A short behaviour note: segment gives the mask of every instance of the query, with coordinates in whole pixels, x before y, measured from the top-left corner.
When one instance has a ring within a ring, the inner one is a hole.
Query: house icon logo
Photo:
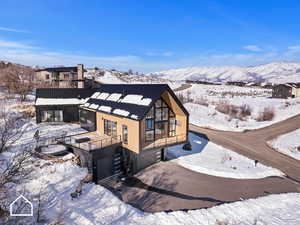
[[[21,195],[13,201],[10,205],[10,216],[33,216],[33,206],[31,202],[26,198],[22,195]],[[18,212],[19,207],[20,208],[27,212]]]

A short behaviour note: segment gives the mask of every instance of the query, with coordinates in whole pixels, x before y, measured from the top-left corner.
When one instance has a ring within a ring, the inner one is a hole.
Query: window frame
[[[176,116],[174,112],[162,98],[159,98],[154,104],[150,110],[147,114],[145,118],[145,130],[144,128],[145,136],[145,141],[148,142],[157,140],[163,138],[172,137],[176,136],[176,127],[177,125]],[[163,135],[162,134],[158,134],[156,130],[159,125],[157,124],[164,124],[164,129],[166,128]],[[150,132],[153,132],[151,136],[153,137],[149,139],[149,135],[146,135],[152,133]],[[149,123],[152,123],[153,128],[149,126]],[[149,122],[149,121],[153,121],[154,122]]]
[[[122,125],[122,136],[123,142],[124,144],[128,144],[128,126],[126,125]]]

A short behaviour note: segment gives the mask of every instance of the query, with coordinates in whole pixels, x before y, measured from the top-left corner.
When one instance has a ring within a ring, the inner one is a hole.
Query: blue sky
[[[172,1],[156,0],[146,1],[116,0],[112,1],[54,0],[32,1],[2,0],[0,18],[0,60],[6,60],[31,65],[71,65],[83,62],[86,66],[96,66],[126,70],[131,69],[141,72],[149,72],[190,66],[233,65],[255,65],[275,61],[300,61],[300,2],[288,0],[284,1],[271,0],[265,1],[257,0],[245,1],[241,0],[189,1]]]

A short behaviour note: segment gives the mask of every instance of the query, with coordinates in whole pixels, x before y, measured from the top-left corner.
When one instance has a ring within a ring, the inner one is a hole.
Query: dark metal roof
[[[103,106],[108,106],[112,108],[111,112],[115,109],[119,109],[124,110],[130,112],[130,115],[134,114],[138,116],[138,120],[143,119],[148,112],[156,101],[160,98],[164,91],[168,91],[172,96],[185,113],[187,115],[189,115],[187,111],[167,84],[102,84],[100,88],[96,90],[99,92],[105,92],[110,94],[114,93],[118,93],[124,95],[132,94],[133,95],[141,95],[145,98],[151,98],[152,100],[151,104],[148,106],[134,104],[117,102],[97,99],[89,99],[88,103],[92,103]],[[106,113],[108,112],[103,112]]]
[[[292,88],[292,87],[296,88],[300,88],[300,83],[287,83],[283,84],[279,84],[274,87],[280,86],[284,86],[288,88]]]
[[[39,98],[86,98],[91,97],[93,93],[98,92],[105,92],[110,94],[117,93],[122,94],[123,96],[131,94],[132,95],[141,95],[145,98],[151,98],[152,100],[151,104],[147,106],[135,104],[118,102],[98,99],[94,99],[90,98],[87,103],[93,104],[92,103],[96,104],[100,106],[108,106],[112,108],[112,110],[117,109],[125,110],[131,113],[129,114],[138,116],[138,120],[143,119],[147,113],[151,108],[156,101],[160,98],[164,91],[168,91],[182,109],[186,115],[189,115],[187,111],[174,93],[167,84],[101,84],[100,88],[89,89],[69,88],[40,88],[36,90],[36,99]],[[119,115],[113,114],[115,116]]]
[[[51,67],[47,68],[36,70],[37,72],[41,71],[56,72],[77,72],[77,67]]]
[[[97,89],[92,89],[72,88],[37,88],[36,91],[36,98],[61,98],[59,99],[66,98],[87,98],[91,96],[96,90]]]

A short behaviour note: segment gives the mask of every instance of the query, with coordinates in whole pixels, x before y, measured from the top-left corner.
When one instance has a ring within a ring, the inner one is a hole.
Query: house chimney
[[[77,87],[79,88],[83,88],[84,87],[84,83],[83,78],[84,80],[84,68],[83,64],[78,64],[77,67],[77,72],[78,76],[77,80],[78,78],[77,85],[78,83]]]

